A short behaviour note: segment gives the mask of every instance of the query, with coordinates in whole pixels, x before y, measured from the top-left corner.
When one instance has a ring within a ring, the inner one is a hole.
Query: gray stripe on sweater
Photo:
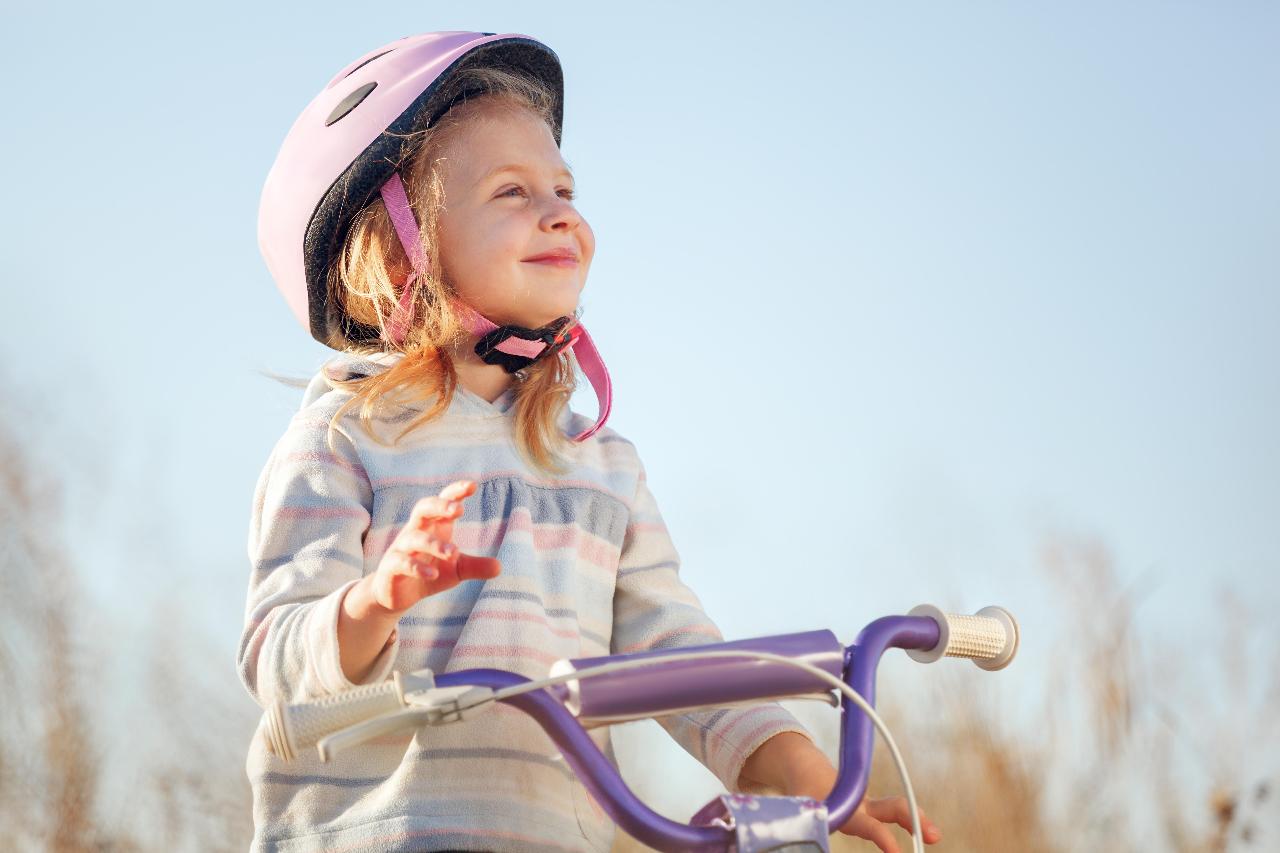
[[[289,563],[302,563],[318,561],[332,561],[358,569],[363,570],[364,566],[364,559],[362,554],[350,554],[338,549],[326,549],[308,550],[304,549],[296,553],[262,560],[255,565],[255,571],[267,574]]]
[[[629,511],[619,500],[597,489],[578,486],[566,487],[547,487],[534,485],[514,477],[502,477],[480,482],[477,494],[464,503],[463,522],[499,526],[505,531],[506,524],[514,510],[523,509],[540,525],[577,526],[621,548],[629,519]],[[407,523],[414,505],[421,496],[419,484],[396,485],[378,487],[383,500],[400,504],[393,509],[394,525],[398,528]]]
[[[645,572],[664,569],[679,569],[679,562],[672,560],[665,560],[657,563],[621,569],[618,572],[618,576],[622,577]]]
[[[718,723],[719,720],[729,713],[728,709],[719,709],[701,720],[697,720],[685,715],[685,719],[700,726],[699,742],[700,750],[700,760],[705,763],[708,749],[708,738],[711,727]]]
[[[428,748],[420,750],[417,754],[417,758],[427,761],[440,760],[496,759],[518,761],[540,765],[553,769],[569,777],[573,777],[573,772],[561,759],[542,754],[520,750],[496,747],[476,747],[472,748]]]

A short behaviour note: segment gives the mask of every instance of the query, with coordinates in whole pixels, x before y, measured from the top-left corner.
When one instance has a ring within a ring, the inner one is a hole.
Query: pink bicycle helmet
[[[407,202],[399,174],[413,150],[409,135],[429,127],[459,99],[476,93],[456,91],[449,81],[460,70],[481,64],[537,78],[555,95],[553,135],[559,145],[563,112],[563,77],[558,57],[549,47],[525,35],[464,32],[440,32],[409,36],[371,51],[338,72],[293,123],[267,177],[260,204],[257,240],[270,272],[297,319],[316,340],[334,349],[380,341],[380,329],[353,321],[329,295],[326,276],[357,213],[382,197],[417,276],[426,264],[418,240],[418,225]],[[470,330],[484,338],[482,357],[511,371],[568,345],[595,388],[601,409],[596,424],[574,438],[582,442],[602,427],[611,409],[611,382],[586,329],[565,321],[540,330],[495,325],[471,310],[465,312]],[[391,318],[391,334],[397,338],[412,307],[412,277],[405,288],[400,315]]]

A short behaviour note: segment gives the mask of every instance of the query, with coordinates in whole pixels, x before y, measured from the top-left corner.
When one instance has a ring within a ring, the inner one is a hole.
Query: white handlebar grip
[[[292,760],[300,750],[311,746],[327,735],[368,719],[406,708],[399,671],[393,680],[360,687],[313,701],[289,705],[277,700],[267,713],[266,739],[269,750],[286,761]]]
[[[939,643],[932,650],[908,650],[908,655],[918,662],[932,662],[943,656],[970,658],[981,668],[992,671],[1002,669],[1010,663],[1015,655],[1019,644],[1019,629],[1013,616],[1003,608],[992,606],[983,608],[973,615],[949,614],[932,605],[925,604],[912,609],[908,616],[928,616],[938,624],[940,631]]]

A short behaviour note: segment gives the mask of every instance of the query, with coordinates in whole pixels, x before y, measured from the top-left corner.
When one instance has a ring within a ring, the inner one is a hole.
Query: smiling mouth
[[[579,264],[578,259],[573,257],[557,256],[549,256],[523,261],[524,263],[565,268],[576,268]]]

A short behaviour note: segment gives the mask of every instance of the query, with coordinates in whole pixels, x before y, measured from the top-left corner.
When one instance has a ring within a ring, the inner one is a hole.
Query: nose
[[[548,204],[547,208],[542,217],[541,226],[544,230],[555,232],[563,232],[572,231],[582,224],[583,220],[571,201],[556,195]]]

